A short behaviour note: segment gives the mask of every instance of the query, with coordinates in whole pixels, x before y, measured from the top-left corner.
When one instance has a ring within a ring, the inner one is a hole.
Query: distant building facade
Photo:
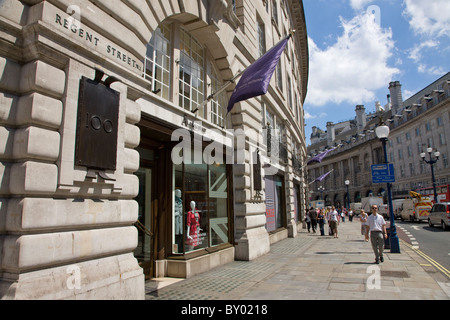
[[[322,163],[308,165],[308,178],[311,182],[321,175],[332,170],[332,174],[322,183],[310,184],[310,200],[316,200],[323,196],[328,205],[347,205],[347,189],[344,181],[350,180],[348,197],[351,202],[360,202],[361,198],[369,196],[381,196],[386,199],[386,186],[382,184],[372,184],[371,165],[385,162],[381,143],[374,132],[380,121],[380,117],[391,129],[387,146],[388,161],[394,164],[396,181],[393,185],[393,198],[406,198],[410,190],[432,187],[431,166],[422,161],[420,154],[430,147],[440,152],[440,158],[434,166],[436,182],[438,186],[450,185],[450,172],[449,155],[450,132],[447,125],[450,120],[450,72],[408,99],[403,102],[401,85],[398,81],[389,83],[388,103],[383,106],[377,101],[376,112],[367,115],[364,106],[357,106],[355,119],[336,124],[328,123],[326,132],[314,127],[311,137],[311,145],[307,147],[309,157],[331,148],[338,147],[329,154]],[[326,190],[321,193],[316,189],[321,185]]]

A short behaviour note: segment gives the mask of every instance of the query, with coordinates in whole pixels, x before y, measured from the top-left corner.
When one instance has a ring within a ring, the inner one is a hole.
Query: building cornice
[[[301,64],[300,69],[302,84],[302,105],[306,98],[308,85],[309,73],[309,52],[307,31],[305,14],[302,0],[288,0],[289,4],[292,9],[295,19],[295,24],[296,32],[294,38],[298,46],[300,55],[301,55],[300,60]]]

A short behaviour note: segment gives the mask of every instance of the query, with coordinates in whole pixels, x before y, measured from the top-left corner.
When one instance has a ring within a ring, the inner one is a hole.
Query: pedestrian
[[[386,223],[382,215],[378,214],[378,205],[372,205],[371,209],[372,215],[368,217],[368,223],[370,230],[370,237],[372,245],[373,250],[375,255],[375,263],[378,264],[381,262],[384,262],[383,252],[384,250],[384,240],[387,239]]]
[[[367,242],[369,241],[369,227],[367,223],[368,216],[364,209],[361,209],[360,213],[361,229],[361,235],[364,235],[366,243]]]
[[[333,205],[329,214],[329,223],[334,235],[334,238],[338,238],[338,231],[337,231],[340,219],[340,215],[339,214],[336,210],[334,206]]]
[[[342,209],[338,209],[338,211],[339,213],[343,223],[345,223],[345,218],[344,207],[340,208]]]
[[[319,211],[318,218],[318,223],[321,235],[322,236],[324,236],[325,235],[324,230],[325,220],[325,216],[324,209],[322,209]]]
[[[351,223],[353,219],[353,210],[350,208],[348,212],[349,220]]]
[[[328,222],[328,232],[329,236],[333,236],[333,231],[330,224],[330,219],[331,207],[327,207],[326,212],[326,216],[325,214],[326,219]]]
[[[309,212],[310,219],[311,221],[311,226],[314,234],[315,232],[316,234],[317,224],[317,216],[318,218],[317,210],[313,208],[311,208]]]
[[[305,221],[307,225],[308,233],[310,233],[311,224],[310,213],[308,213],[312,210],[313,210],[312,206],[311,209],[307,212],[305,217]]]

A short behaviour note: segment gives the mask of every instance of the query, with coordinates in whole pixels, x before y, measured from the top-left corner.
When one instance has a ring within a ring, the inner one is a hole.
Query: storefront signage
[[[141,60],[126,50],[113,43],[108,39],[80,22],[82,18],[82,12],[72,15],[66,14],[49,4],[45,4],[44,9],[43,20],[51,24],[68,37],[82,43],[84,45],[107,57],[125,67],[136,72],[142,73],[144,68]]]

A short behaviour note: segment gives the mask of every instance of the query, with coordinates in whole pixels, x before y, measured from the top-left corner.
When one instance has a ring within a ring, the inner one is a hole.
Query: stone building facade
[[[304,174],[300,169],[306,158],[303,103],[306,96],[308,76],[308,50],[303,3],[295,0],[146,1],[60,0],[0,0],[0,297],[4,299],[143,299],[145,279],[152,277],[188,277],[234,260],[252,260],[269,252],[271,243],[296,234],[306,203]],[[237,104],[228,115],[226,105],[235,85],[216,95],[226,83],[293,30],[294,34],[281,58],[267,94]],[[219,161],[220,150],[228,161]]]
[[[347,205],[347,189],[344,181],[350,180],[348,198],[351,202],[360,202],[361,198],[369,196],[379,196],[387,198],[386,184],[372,184],[371,165],[385,162],[381,143],[374,132],[381,119],[391,127],[387,145],[388,161],[394,164],[396,182],[392,184],[393,197],[399,199],[409,197],[409,191],[432,187],[431,167],[422,161],[420,154],[430,147],[440,152],[440,158],[434,166],[436,183],[439,187],[450,184],[449,148],[450,134],[445,125],[450,119],[450,73],[448,73],[408,99],[402,100],[402,85],[397,81],[389,83],[388,103],[383,106],[377,101],[376,106],[377,112],[366,114],[364,106],[357,106],[355,110],[356,116],[354,120],[337,124],[329,123],[326,133],[315,127],[312,138],[313,143],[307,148],[310,156],[326,149],[336,147],[321,164],[313,164],[307,167],[310,182],[321,175],[334,169],[327,180],[322,183],[315,183],[310,186],[310,200],[317,200],[323,197],[328,205]],[[326,189],[321,194],[318,190],[319,185]]]

